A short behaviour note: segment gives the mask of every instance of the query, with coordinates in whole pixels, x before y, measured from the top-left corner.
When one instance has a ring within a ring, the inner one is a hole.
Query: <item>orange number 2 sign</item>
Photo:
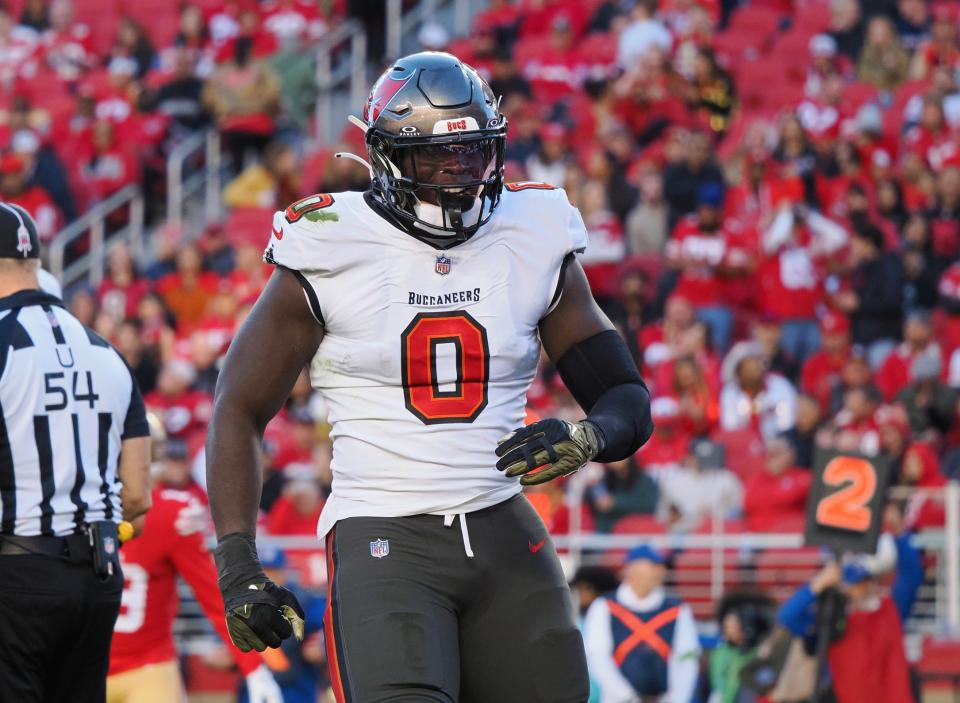
[[[870,527],[872,515],[869,505],[877,490],[877,476],[873,465],[865,459],[847,456],[840,456],[831,460],[823,471],[823,484],[828,487],[841,487],[837,491],[821,499],[816,509],[816,521],[822,526],[865,533]]]

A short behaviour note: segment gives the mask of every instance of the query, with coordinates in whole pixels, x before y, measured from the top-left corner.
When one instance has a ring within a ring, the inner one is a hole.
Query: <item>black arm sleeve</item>
[[[625,343],[616,331],[606,330],[572,346],[557,363],[558,372],[573,396],[587,413],[587,420],[595,425],[603,441],[603,448],[595,459],[602,462],[617,461],[631,456],[649,439],[654,429],[650,409],[650,396]]]

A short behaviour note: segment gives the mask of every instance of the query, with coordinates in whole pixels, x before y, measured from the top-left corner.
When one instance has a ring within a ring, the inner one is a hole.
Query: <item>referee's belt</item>
[[[0,556],[27,555],[38,555],[59,558],[77,562],[90,562],[92,553],[88,537],[85,533],[60,537],[52,536],[28,536],[0,535]]]

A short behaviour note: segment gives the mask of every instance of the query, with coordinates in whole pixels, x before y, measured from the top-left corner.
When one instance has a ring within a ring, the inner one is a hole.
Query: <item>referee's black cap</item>
[[[40,242],[36,224],[30,214],[20,206],[10,203],[0,202],[0,258],[13,259],[35,259],[40,257]]]

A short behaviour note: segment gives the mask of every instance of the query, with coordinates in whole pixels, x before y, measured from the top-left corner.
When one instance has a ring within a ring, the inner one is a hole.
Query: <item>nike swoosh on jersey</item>
[[[546,539],[545,537],[538,542],[535,543],[528,541],[528,547],[531,553],[538,553],[545,543]]]
[[[278,229],[274,226],[272,226],[272,233],[278,240],[282,240],[283,234],[282,228]]]

